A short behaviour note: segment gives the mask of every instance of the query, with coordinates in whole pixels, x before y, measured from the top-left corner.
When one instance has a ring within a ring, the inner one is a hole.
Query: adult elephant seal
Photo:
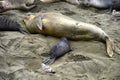
[[[46,64],[52,64],[55,60],[56,59],[61,56],[69,52],[70,50],[71,52],[71,49],[68,41],[66,37],[63,37],[59,40],[61,41],[59,41],[51,47],[50,53],[50,57],[44,60],[43,62]]]
[[[79,5],[79,1],[77,0],[39,0],[44,3],[48,3],[60,1],[64,1],[69,3]]]
[[[111,12],[113,9],[120,9],[120,0],[80,0],[80,4],[81,3],[85,5],[93,6],[97,8],[109,8]]]
[[[107,52],[110,57],[114,56],[113,55],[113,47],[114,49],[113,43],[108,35],[100,28],[94,25],[78,21],[75,20],[71,18],[66,16],[59,13],[55,13],[51,12],[52,13],[40,13],[38,16],[38,13],[35,17],[35,15],[30,15],[25,18],[24,17],[24,21],[23,19],[25,25],[29,32],[34,33],[38,33],[42,34],[47,35],[58,37],[64,37],[62,36],[69,38],[67,39],[78,40],[95,40],[104,41],[106,42]]]
[[[23,10],[29,10],[35,7],[35,5],[26,6],[29,4],[33,4],[34,2],[34,0],[3,0],[1,1],[0,2],[0,12],[4,12],[10,10],[18,10],[16,9]]]

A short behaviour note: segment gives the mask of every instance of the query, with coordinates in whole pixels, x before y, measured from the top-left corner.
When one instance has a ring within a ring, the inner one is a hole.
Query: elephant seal
[[[35,7],[35,5],[33,5],[27,6],[27,5],[35,3],[34,2],[34,0],[3,0],[1,1],[0,2],[0,12],[4,12],[10,10],[26,10],[27,11]]]
[[[82,0],[79,2],[85,5],[92,6],[93,6],[97,8],[105,9],[103,8],[109,8],[111,12],[113,9],[120,9],[120,0]]]
[[[48,3],[60,1],[64,1],[72,4],[79,5],[79,1],[77,0],[39,0],[44,3]]]
[[[42,13],[38,14],[35,16],[36,15],[31,15],[27,16],[23,19],[24,23],[25,26],[27,30],[31,33],[38,33],[42,34],[47,35],[58,37],[64,37],[62,36],[69,38],[67,39],[76,40],[95,40],[102,41],[106,42],[107,52],[110,57],[114,56],[113,55],[114,46],[112,41],[110,37],[100,28],[95,25],[89,24],[90,23],[86,23],[79,21],[77,21],[71,18],[61,14],[61,13],[50,12],[48,13]]]
[[[69,52],[70,50],[71,52],[71,50],[70,46],[66,37],[63,37],[59,40],[61,41],[59,41],[54,45],[51,47],[50,53],[50,57],[45,60],[44,61],[45,64],[52,64],[55,60],[56,59],[61,56]]]
[[[4,16],[0,16],[0,31],[18,31],[25,34],[25,33],[29,33],[22,27],[21,26],[18,22],[17,22],[13,20],[8,17]]]

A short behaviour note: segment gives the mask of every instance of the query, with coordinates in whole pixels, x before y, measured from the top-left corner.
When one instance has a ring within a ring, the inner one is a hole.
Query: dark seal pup
[[[21,26],[18,22],[17,22],[13,20],[8,17],[4,16],[0,16],[0,31],[18,31],[22,33],[29,33],[22,27]]]
[[[69,52],[70,51],[71,51],[70,45],[69,44],[67,38],[63,37],[59,40],[61,41],[59,41],[54,45],[52,47],[50,51],[50,57],[43,61],[45,64],[52,64],[55,60],[57,58]]]

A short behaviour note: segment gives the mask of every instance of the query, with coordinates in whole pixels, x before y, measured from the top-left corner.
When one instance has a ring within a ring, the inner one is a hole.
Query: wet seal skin
[[[118,51],[114,51],[116,50],[112,39],[100,28],[95,25],[78,21],[66,16],[61,14],[62,13],[49,12],[47,13],[40,13],[36,15],[32,15],[26,16],[23,20],[26,28],[30,33],[34,33],[47,35],[57,37],[65,37],[72,40],[84,40],[86,41],[91,40],[95,40],[103,42],[106,44],[106,50],[110,58],[111,57],[113,56],[113,51],[118,52],[116,53],[120,53]]]
[[[22,10],[27,11],[37,6],[32,4],[34,3],[34,0],[3,0],[1,1],[0,2],[0,11],[1,13],[9,10]],[[29,6],[26,5],[31,5]]]
[[[0,16],[0,31],[18,31],[25,34],[29,32],[22,27],[21,26],[19,23],[13,20],[6,16]]]
[[[66,37],[63,37],[59,40],[61,41],[59,41],[53,45],[50,51],[50,57],[44,60],[43,62],[46,64],[52,64],[58,57],[62,56],[67,53],[71,51],[71,49],[68,41]]]

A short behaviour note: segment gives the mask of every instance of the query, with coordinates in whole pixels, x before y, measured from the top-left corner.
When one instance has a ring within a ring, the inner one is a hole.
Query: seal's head
[[[68,41],[66,37],[62,37],[60,40],[66,43],[68,43]]]
[[[35,16],[30,14],[26,16],[23,20],[24,24],[27,25],[33,20],[34,17],[35,19]]]

